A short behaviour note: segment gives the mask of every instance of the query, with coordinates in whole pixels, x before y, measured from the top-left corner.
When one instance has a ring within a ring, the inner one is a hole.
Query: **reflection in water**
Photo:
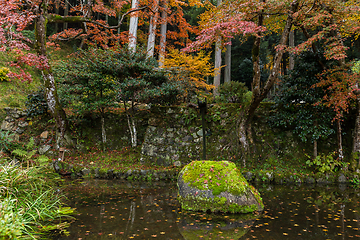
[[[244,240],[251,239],[281,240],[290,239],[309,240],[336,239],[360,239],[360,197],[357,190],[347,186],[336,187],[293,186],[279,186],[263,185],[257,187],[263,198],[265,209],[261,216],[250,216],[244,219],[240,218],[248,215],[237,215],[193,213],[182,213],[177,198],[177,186],[172,183],[160,183],[148,184],[103,180],[89,180],[69,185],[64,191],[68,196],[70,206],[77,208],[78,214],[69,229],[70,235],[66,237],[51,237],[51,239],[91,240],[96,239],[155,239],[240,239]]]
[[[240,239],[251,227],[258,216],[251,214],[232,214],[228,215],[224,214],[215,214],[197,213],[199,212],[191,213],[192,212],[183,213],[179,212],[178,217],[179,220],[178,225],[179,230],[184,239],[188,240],[197,239]]]

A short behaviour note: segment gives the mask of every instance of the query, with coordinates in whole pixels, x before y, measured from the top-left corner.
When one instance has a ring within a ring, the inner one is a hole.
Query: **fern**
[[[35,142],[33,137],[31,137],[28,144],[27,143],[26,148],[29,152],[29,150],[33,150],[35,146]]]
[[[45,165],[49,162],[49,158],[48,157],[44,155],[40,155],[36,160],[36,161],[40,166],[44,166]]]
[[[36,149],[34,149],[35,145],[35,142],[33,138],[30,138],[29,143],[24,147],[28,150],[19,149],[16,149],[12,151],[12,154],[18,157],[23,161],[26,161],[27,163],[28,168],[29,166],[30,160],[33,158],[36,152]],[[44,155],[41,155],[34,159],[34,161],[37,165],[42,166],[46,165],[49,161],[49,158]]]
[[[26,158],[28,153],[27,151],[20,149],[16,149],[12,151],[12,154],[17,156],[21,158]]]

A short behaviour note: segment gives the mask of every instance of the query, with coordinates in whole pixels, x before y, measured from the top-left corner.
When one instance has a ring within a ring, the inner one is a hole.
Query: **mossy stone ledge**
[[[179,174],[177,185],[179,190],[178,198],[183,210],[198,211],[202,211],[240,213],[247,213],[251,212],[262,211],[264,207],[260,195],[256,189],[247,182],[233,162],[225,161],[193,161],[184,167]]]

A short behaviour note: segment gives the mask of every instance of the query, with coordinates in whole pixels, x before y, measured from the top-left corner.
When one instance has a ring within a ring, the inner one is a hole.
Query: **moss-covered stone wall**
[[[192,108],[182,107],[157,107],[152,109],[152,113],[149,119],[144,141],[142,147],[142,160],[147,161],[154,162],[160,165],[169,165],[176,161],[180,161],[184,164],[194,160],[202,159],[203,155],[203,136],[201,115],[198,110]],[[228,160],[236,156],[239,149],[237,145],[236,128],[236,118],[240,105],[219,105],[209,108],[206,117],[206,159],[217,159]]]
[[[154,163],[158,165],[168,166],[179,160],[184,165],[194,160],[203,159],[203,136],[201,116],[197,109],[188,107],[170,107],[154,106],[146,110],[138,110],[135,115],[135,119],[138,136],[138,144],[141,148],[141,160],[145,162]],[[253,143],[250,148],[252,159],[247,159],[262,164],[269,159],[276,159],[280,157],[286,159],[305,158],[305,153],[311,155],[312,149],[312,142],[304,143],[290,132],[279,129],[272,129],[265,123],[271,107],[266,104],[262,104],[254,118],[253,125]],[[238,104],[217,104],[209,106],[206,116],[206,160],[228,160],[241,162],[244,155],[241,151],[237,134],[238,117],[242,106]],[[110,113],[106,115],[105,124],[107,139],[107,149],[120,149],[125,146],[130,146],[130,135],[126,115],[122,113]],[[79,145],[87,148],[94,145],[101,146],[101,129],[100,118],[95,116],[88,116],[81,120],[77,120],[76,128]],[[319,151],[322,152],[327,149],[336,149],[335,139],[319,142]]]

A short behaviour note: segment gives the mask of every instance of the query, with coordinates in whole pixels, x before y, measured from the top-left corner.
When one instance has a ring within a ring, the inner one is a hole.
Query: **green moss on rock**
[[[178,181],[179,191],[179,199],[183,210],[200,211],[224,212],[237,213],[247,213],[257,211],[261,211],[264,207],[260,195],[256,189],[247,183],[246,179],[242,176],[240,172],[236,167],[234,163],[227,161],[194,161],[183,168],[179,175]]]
[[[217,195],[221,193],[226,191],[232,194],[236,195],[243,194],[248,186],[249,186],[246,180],[241,174],[233,162],[225,161],[193,161],[183,169],[184,173],[183,178],[185,183],[187,183],[192,187],[202,190],[211,189],[214,195]],[[187,171],[188,168],[191,171]]]

